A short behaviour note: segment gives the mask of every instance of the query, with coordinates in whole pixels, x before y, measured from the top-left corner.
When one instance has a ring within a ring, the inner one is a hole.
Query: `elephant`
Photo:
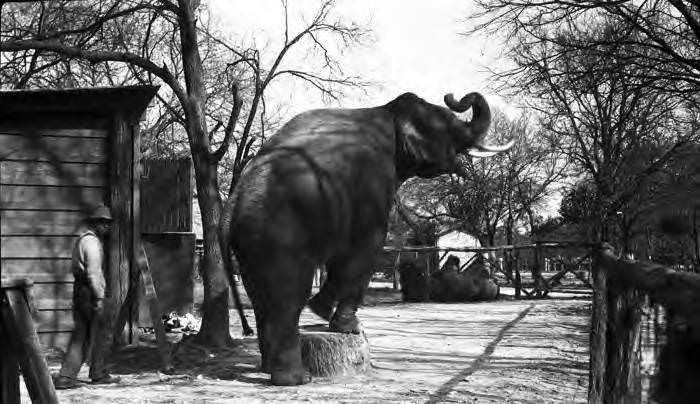
[[[474,301],[489,300],[493,300],[497,298],[499,293],[499,287],[491,278],[488,270],[484,265],[482,260],[478,260],[474,263],[468,266],[464,271],[460,272],[459,258],[455,256],[450,256],[441,270],[431,275],[429,282],[430,299],[434,301],[441,302]]]
[[[356,313],[381,253],[387,230],[388,216],[396,190],[407,179],[414,176],[429,178],[458,171],[459,155],[489,156],[508,149],[513,142],[498,146],[486,145],[483,140],[490,125],[491,115],[488,104],[482,94],[471,92],[458,101],[452,94],[445,95],[444,102],[450,109],[429,103],[412,93],[404,93],[383,106],[353,109],[320,109],[304,112],[294,117],[264,143],[255,157],[246,164],[223,209],[219,230],[228,270],[232,272],[231,253],[237,257],[244,286],[253,304],[261,359],[261,371],[269,373],[272,385],[298,385],[310,382],[311,377],[302,364],[298,325],[301,310],[307,305],[317,315],[329,322],[330,331],[345,333],[361,333],[361,326]],[[315,266],[324,264],[327,269],[327,279],[317,294],[309,300]],[[472,120],[462,120],[452,112],[466,112],[470,107],[473,113]]]

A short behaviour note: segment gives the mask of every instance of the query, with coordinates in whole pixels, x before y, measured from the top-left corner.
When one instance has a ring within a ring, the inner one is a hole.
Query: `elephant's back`
[[[360,217],[368,224],[384,222],[395,184],[392,142],[385,139],[387,126],[372,128],[369,123],[378,118],[373,111],[361,110],[359,115],[343,110],[318,110],[299,115],[282,128],[279,133],[270,139],[244,170],[235,191],[236,200],[233,217],[234,235],[240,235],[240,242],[251,248],[256,244],[276,243],[279,248],[295,248],[313,250],[321,257],[328,254],[339,245],[348,245],[354,233],[363,231],[357,222]]]
[[[323,155],[343,153],[342,147],[371,147],[378,148],[388,153],[393,152],[394,141],[393,137],[394,131],[393,118],[387,111],[381,108],[364,108],[360,109],[320,109],[308,111],[295,116],[262,146],[260,153],[264,154],[270,151],[281,148],[302,148],[318,157]]]

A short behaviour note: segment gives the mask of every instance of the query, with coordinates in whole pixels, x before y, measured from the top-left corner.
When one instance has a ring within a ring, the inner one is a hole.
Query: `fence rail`
[[[401,247],[387,246],[383,247],[385,252],[440,252],[444,251],[459,252],[466,252],[481,253],[503,251],[524,250],[538,248],[571,248],[578,247],[589,248],[595,246],[595,244],[583,242],[544,242],[524,245],[506,245],[482,247],[443,247],[421,246],[407,246]]]
[[[523,294],[527,297],[545,297],[557,287],[561,285],[562,280],[569,273],[573,274],[586,287],[591,288],[590,281],[580,271],[584,261],[588,260],[590,250],[595,244],[585,242],[573,241],[558,242],[548,241],[542,241],[531,244],[519,245],[505,245],[482,247],[447,247],[425,246],[404,246],[400,247],[384,246],[384,253],[398,253],[393,263],[393,277],[394,289],[398,288],[398,268],[401,262],[401,253],[414,253],[416,258],[424,253],[427,262],[427,267],[436,269],[437,264],[434,260],[440,261],[449,253],[453,252],[474,253],[478,254],[497,253],[501,256],[502,262],[488,258],[486,260],[492,271],[501,273],[505,278],[506,282],[514,288],[516,298],[520,298]],[[547,279],[544,275],[545,264],[544,259],[547,251],[558,250],[575,250],[573,249],[585,250],[572,262],[566,262],[560,259],[556,260],[559,268],[554,275]],[[522,280],[521,268],[529,267],[534,284],[527,290]],[[531,252],[532,261],[529,266],[526,258],[521,258],[521,254]],[[460,270],[467,266],[468,262],[462,265]],[[433,257],[429,254],[437,254],[441,255]],[[589,268],[587,266],[584,271],[588,273]]]
[[[681,272],[652,262],[630,261],[618,259],[610,248],[603,248],[599,254],[600,265],[606,270],[609,280],[624,286],[645,292],[657,302],[679,314],[687,315],[689,318],[696,317],[700,320],[700,275],[688,272]]]

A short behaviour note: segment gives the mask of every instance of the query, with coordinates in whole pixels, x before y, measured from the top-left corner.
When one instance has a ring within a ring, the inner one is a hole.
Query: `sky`
[[[369,89],[367,94],[351,93],[332,106],[347,107],[369,107],[384,104],[401,94],[410,91],[437,105],[443,105],[443,95],[454,92],[457,97],[472,91],[482,92],[492,106],[496,106],[510,113],[516,110],[514,106],[489,90],[489,68],[502,68],[503,58],[499,56],[501,45],[495,38],[462,35],[474,24],[466,18],[474,11],[471,0],[337,0],[332,16],[348,23],[353,22],[372,29],[373,41],[342,56],[341,62],[347,72],[378,84]],[[216,23],[237,44],[254,44],[258,47],[272,50],[279,49],[283,36],[284,15],[280,0],[209,0],[207,4]],[[284,121],[305,110],[326,107],[319,94],[286,82],[281,82],[271,88],[267,95],[268,103],[283,105],[280,115]],[[291,9],[289,19],[292,33],[296,33],[318,8],[319,0],[289,0]],[[554,212],[559,203],[555,199],[548,210]],[[291,63],[303,63],[303,59],[290,57]]]
[[[455,93],[457,97],[472,91],[481,91],[493,105],[504,104],[502,99],[489,92],[487,66],[496,66],[498,62],[498,44],[483,37],[475,38],[462,35],[473,24],[466,20],[471,11],[471,2],[467,0],[445,0],[435,1],[413,0],[338,0],[332,15],[346,22],[354,22],[372,29],[374,41],[343,55],[341,61],[347,72],[378,85],[369,89],[368,94],[352,93],[343,98],[338,107],[364,107],[384,104],[404,92],[413,92],[430,102],[441,105],[445,93]],[[228,32],[237,43],[251,43],[271,49],[278,49],[282,40],[284,17],[280,0],[209,0],[209,7],[222,29]],[[325,106],[319,95],[288,83],[282,83],[272,88],[269,97],[289,105],[289,116],[308,109]],[[315,0],[290,0],[290,18],[291,32],[297,32],[302,27],[301,22],[317,9],[319,2]]]

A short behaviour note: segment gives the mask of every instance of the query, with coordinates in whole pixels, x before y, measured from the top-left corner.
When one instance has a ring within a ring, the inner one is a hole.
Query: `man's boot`
[[[112,376],[108,374],[105,374],[97,378],[93,378],[91,381],[91,384],[111,384],[118,383],[120,382],[120,378],[115,376]]]
[[[79,382],[79,381],[73,378],[65,376],[56,376],[53,381],[55,389],[60,390],[71,389],[79,387],[83,384]]]

